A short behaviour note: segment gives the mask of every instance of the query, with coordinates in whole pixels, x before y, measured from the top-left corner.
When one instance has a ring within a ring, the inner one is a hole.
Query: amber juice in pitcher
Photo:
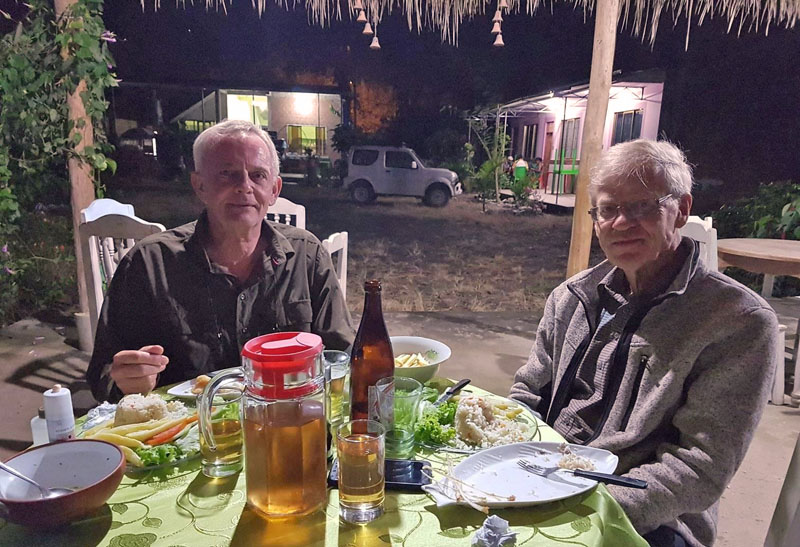
[[[296,515],[309,513],[320,507],[327,499],[325,476],[326,468],[326,418],[322,402],[308,399],[299,401],[278,401],[246,408],[244,432],[247,455],[245,464],[248,502],[253,508],[267,515]]]

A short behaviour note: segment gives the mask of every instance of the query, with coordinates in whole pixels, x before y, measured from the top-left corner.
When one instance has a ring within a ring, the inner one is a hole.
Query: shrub
[[[725,205],[712,214],[719,238],[748,237],[782,237],[776,229],[779,221],[770,226],[770,219],[779,219],[783,216],[782,211],[788,204],[800,199],[800,184],[789,181],[778,181],[760,185],[755,196],[738,200],[730,205]],[[798,237],[789,237],[795,239]]]

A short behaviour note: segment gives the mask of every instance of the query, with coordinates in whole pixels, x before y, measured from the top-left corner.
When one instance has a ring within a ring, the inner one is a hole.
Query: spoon
[[[2,462],[0,462],[0,469],[1,469],[18,478],[35,486],[40,490],[42,498],[52,498],[72,493],[75,490],[68,488],[63,488],[59,487],[53,488],[46,488]]]

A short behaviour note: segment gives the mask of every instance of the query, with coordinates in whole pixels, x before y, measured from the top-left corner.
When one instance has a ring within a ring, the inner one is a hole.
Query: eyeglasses
[[[609,222],[613,221],[619,216],[620,212],[624,212],[627,220],[640,220],[656,213],[666,201],[672,198],[674,194],[668,194],[660,198],[654,199],[647,199],[619,205],[611,204],[606,204],[590,208],[588,212],[595,222]]]

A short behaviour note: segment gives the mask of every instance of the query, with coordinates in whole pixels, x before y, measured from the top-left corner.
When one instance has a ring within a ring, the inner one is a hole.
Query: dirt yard
[[[322,239],[337,231],[349,232],[348,289],[348,307],[359,313],[362,307],[363,281],[367,278],[380,278],[383,282],[383,303],[385,311],[434,311],[457,310],[482,311],[540,311],[548,294],[564,278],[570,237],[571,215],[516,216],[506,213],[483,213],[481,205],[470,196],[461,196],[440,209],[426,207],[414,198],[380,198],[373,205],[357,206],[341,191],[302,188],[295,185],[285,185],[282,196],[306,206],[308,229]],[[134,204],[138,216],[173,227],[195,217],[200,209],[189,189],[124,192],[120,199]]]

